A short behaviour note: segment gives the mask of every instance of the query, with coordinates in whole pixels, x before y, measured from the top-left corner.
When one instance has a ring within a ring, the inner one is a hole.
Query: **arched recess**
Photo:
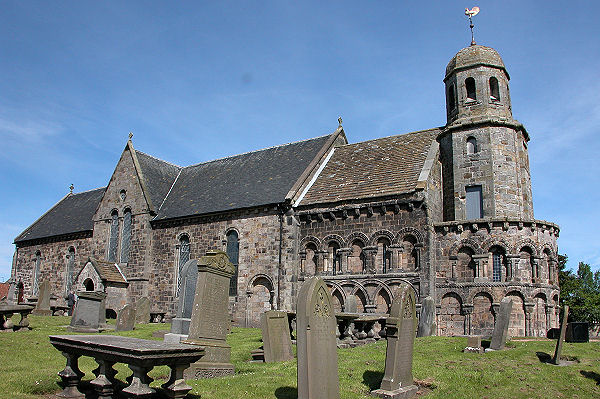
[[[364,255],[363,249],[365,245],[365,241],[363,241],[359,238],[355,238],[354,240],[350,241],[350,245],[351,251],[348,257],[348,269],[351,273],[356,274],[361,274],[365,271],[366,263],[365,253]]]
[[[359,313],[365,312],[365,306],[371,303],[371,299],[366,288],[363,284],[356,281],[352,281],[353,285],[353,289],[350,292],[351,295],[355,295],[359,299],[357,305]]]
[[[323,240],[327,252],[323,269],[328,274],[332,274],[334,275],[342,273],[341,266],[341,259],[339,251],[343,246],[344,241],[342,237],[338,235],[327,235]]]
[[[538,251],[536,242],[535,242],[529,238],[525,238],[520,240],[515,244],[513,252],[517,253],[523,249],[523,247],[527,247],[532,254],[537,257],[539,255],[539,251]]]
[[[367,235],[361,232],[353,232],[347,236],[346,241],[347,245],[351,245],[353,241],[357,240],[362,241],[363,245],[367,245],[369,241]]]
[[[83,283],[86,292],[87,291],[94,291],[95,288],[93,280],[91,278],[87,278]]]
[[[505,253],[507,254],[511,253],[511,246],[504,240],[496,238],[492,238],[485,241],[481,244],[482,252],[483,253],[489,253],[493,247],[498,247],[504,250]]]
[[[379,285],[374,294],[374,303],[376,306],[375,313],[389,313],[391,303],[393,296],[390,289],[383,283]]]
[[[456,278],[458,282],[470,282],[474,281],[475,276],[476,272],[476,264],[474,258],[475,253],[473,252],[472,248],[468,246],[464,246],[458,250],[456,257],[456,269],[455,267]]]
[[[551,295],[550,294],[551,301],[550,303],[554,306],[551,313],[551,328],[558,328],[560,323],[559,320],[558,314],[559,304],[559,294],[557,291],[553,291]]]
[[[494,315],[492,309],[493,298],[488,292],[480,291],[473,296],[473,311],[471,317],[471,324],[472,334],[476,335],[491,336],[494,328]]]
[[[327,285],[333,298],[335,312],[341,312],[345,303],[346,299],[346,292],[343,287],[336,282],[332,281],[326,281],[326,285]]]
[[[308,242],[304,248],[305,256],[303,270],[306,276],[313,276],[317,273],[318,255],[318,250],[313,242]]]
[[[248,284],[247,291],[246,322],[246,326],[251,327],[260,327],[260,315],[266,311],[273,309],[274,286],[272,278],[265,274],[258,274],[251,278]]]
[[[383,237],[388,239],[391,244],[395,241],[395,237],[393,233],[391,231],[387,230],[380,230],[371,235],[371,237],[369,241],[369,245],[373,246],[377,245],[378,240]]]
[[[416,239],[416,243],[421,244],[424,242],[423,235],[418,229],[411,227],[406,227],[399,230],[396,236],[396,243],[400,243],[404,240],[405,236],[410,235],[412,236]]]
[[[508,266],[508,262],[507,255],[505,247],[497,245],[492,245],[488,250],[492,267],[492,282],[498,282],[507,281],[513,277],[509,275],[510,270]]]
[[[459,294],[455,292],[448,292],[442,295],[440,312],[438,316],[438,327],[439,335],[451,336],[462,335],[464,334],[465,317],[463,313],[462,306],[463,302]]]
[[[512,299],[512,310],[510,318],[509,325],[508,333],[509,337],[518,336],[525,336],[525,319],[524,298],[520,291],[514,291],[507,292],[505,296]]]
[[[404,234],[400,242],[403,247],[403,251],[400,255],[400,269],[407,271],[413,271],[418,270],[419,266],[419,255],[418,253],[419,249],[417,248],[418,240],[413,234]]]
[[[546,337],[547,333],[547,327],[546,311],[547,299],[545,293],[541,292],[534,296],[533,300],[534,306],[533,311],[531,316],[532,330],[533,336],[540,337]]]
[[[519,256],[519,271],[522,275],[523,280],[531,281],[532,282],[536,280],[536,274],[539,270],[539,265],[535,262],[534,257],[534,249],[527,245],[521,246],[518,252]]]
[[[541,268],[543,275],[541,277],[548,281],[549,285],[558,284],[558,266],[557,257],[554,256],[552,250],[549,246],[545,246],[542,251],[542,263]]]

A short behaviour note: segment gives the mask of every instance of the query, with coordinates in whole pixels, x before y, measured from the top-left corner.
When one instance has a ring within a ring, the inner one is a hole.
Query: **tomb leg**
[[[184,375],[184,371],[188,368],[190,364],[170,365],[171,371],[169,380],[164,384],[162,386],[165,390],[166,395],[171,399],[180,398],[184,398],[187,394],[187,393],[193,388],[185,383]]]
[[[153,381],[147,374],[153,367],[149,367],[134,365],[129,365],[129,367],[133,372],[131,380],[131,384],[122,391],[130,396],[138,398],[150,398],[153,393],[155,393],[155,390],[149,387],[149,383]]]
[[[94,387],[98,395],[98,399],[112,399],[115,388],[115,382],[116,382],[114,378],[117,373],[118,372],[111,367],[116,363],[102,359],[95,359],[98,364],[98,368],[93,371],[96,376],[96,378],[90,382]]]
[[[13,314],[6,314],[6,318],[4,322],[3,323],[3,328],[7,330],[9,330],[13,329],[14,325],[13,321],[12,323],[12,318]]]
[[[28,316],[29,312],[28,311],[20,313],[21,317],[21,319],[18,324],[19,328],[29,328],[29,321]]]
[[[80,399],[84,399],[85,395],[78,390],[78,385],[84,373],[79,370],[78,365],[78,358],[81,356],[65,352],[61,352],[67,359],[65,368],[57,374],[61,377],[64,388],[62,392],[56,394],[56,398]]]

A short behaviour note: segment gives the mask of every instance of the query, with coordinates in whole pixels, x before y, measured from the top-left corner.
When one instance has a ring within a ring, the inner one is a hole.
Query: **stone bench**
[[[0,304],[0,330],[8,331],[24,329],[29,329],[29,321],[27,317],[33,311],[34,307],[26,305]],[[19,313],[21,316],[19,323],[15,326],[11,318],[15,313]]]
[[[117,372],[112,368],[115,363],[126,363],[133,372],[129,385],[121,391],[125,395],[137,398],[148,398],[154,395],[156,390],[148,386],[153,380],[147,375],[154,366],[165,365],[169,366],[171,370],[169,379],[162,387],[169,398],[184,398],[192,388],[184,382],[183,371],[192,363],[198,361],[205,353],[204,348],[200,346],[180,344],[166,344],[161,341],[147,340],[135,338],[109,335],[58,335],[49,337],[51,344],[65,356],[67,360],[65,368],[58,373],[62,380],[65,389],[57,396],[61,398],[81,399],[85,397],[78,389],[83,374],[78,367],[78,359],[82,356],[93,357],[98,364],[98,368],[93,371],[96,377],[91,383],[95,390],[99,399],[105,399],[112,398],[120,383],[114,378]]]

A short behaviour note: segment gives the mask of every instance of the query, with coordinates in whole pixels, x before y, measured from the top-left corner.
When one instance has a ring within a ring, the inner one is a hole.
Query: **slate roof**
[[[161,220],[230,210],[284,202],[289,191],[311,162],[332,136],[328,135],[298,142],[264,149],[183,168],[180,174],[154,220]]]
[[[167,195],[181,168],[181,167],[172,164],[156,158],[142,152],[136,150],[136,156],[138,160],[150,199],[155,211],[159,208]]]
[[[18,236],[14,240],[15,243],[42,238],[57,236],[93,230],[93,225],[92,218],[105,190],[105,187],[80,193],[67,195]]]
[[[341,146],[336,148],[333,155],[314,183],[301,201],[299,205],[334,202],[407,193],[415,190],[419,175],[424,165],[430,146],[440,132],[439,128],[426,130]]]
[[[93,258],[89,258],[87,262],[91,262],[101,279],[108,282],[127,283],[127,281],[116,264],[112,262],[105,261],[99,260]]]

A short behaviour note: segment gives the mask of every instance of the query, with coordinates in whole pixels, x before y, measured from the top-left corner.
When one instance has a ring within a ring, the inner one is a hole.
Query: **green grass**
[[[537,353],[553,354],[555,341],[510,341],[507,350],[480,355],[460,352],[466,344],[465,338],[430,337],[415,339],[413,371],[415,379],[421,383],[423,391],[428,399],[443,398],[582,398],[600,397],[600,343],[574,344],[564,343],[563,355],[577,362],[566,366],[555,366],[540,362]],[[66,333],[67,317],[41,317],[31,316],[32,332],[0,333],[0,398],[21,399],[40,399],[59,390],[57,372],[65,366],[64,357],[49,344],[48,335]],[[234,376],[216,379],[187,381],[193,388],[190,397],[208,399],[270,398],[287,399],[296,398],[296,360],[280,363],[250,363],[250,352],[260,346],[260,330],[254,329],[234,328],[228,338],[236,371]],[[375,344],[349,349],[338,350],[338,356],[341,398],[367,398],[370,390],[377,388],[383,374],[385,355],[385,342],[381,341]],[[153,331],[170,328],[168,324],[137,325],[135,331],[117,333],[120,335],[151,339]],[[168,367],[157,367],[149,375],[156,380],[152,385],[157,387],[168,378]],[[97,366],[91,358],[80,359],[80,369],[86,373],[84,380],[93,379],[91,371]],[[115,367],[120,373],[116,377],[122,380],[132,373],[125,365],[119,364]]]

